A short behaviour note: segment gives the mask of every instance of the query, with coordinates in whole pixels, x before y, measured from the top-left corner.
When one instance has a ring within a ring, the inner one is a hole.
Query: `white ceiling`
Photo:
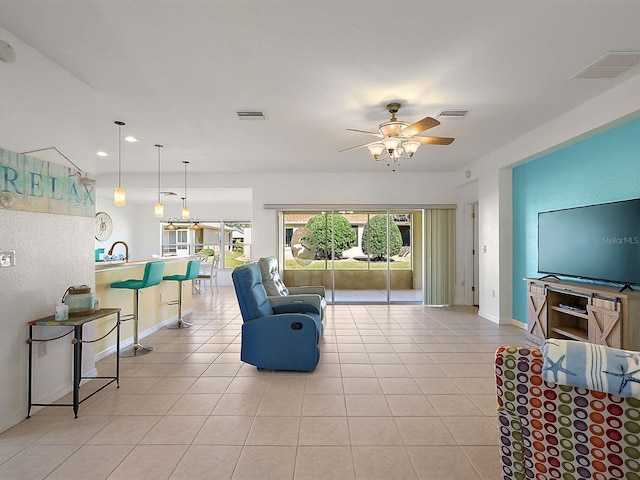
[[[386,172],[387,166],[372,161],[366,149],[338,154],[340,149],[368,142],[372,138],[345,128],[372,130],[390,118],[384,106],[393,100],[404,104],[397,117],[410,123],[447,109],[469,109],[472,113],[465,119],[442,119],[442,125],[428,131],[427,135],[456,137],[452,146],[422,146],[412,161],[402,162],[402,171],[429,172],[457,170],[640,72],[638,66],[614,79],[573,79],[571,77],[609,51],[640,51],[640,2],[633,0],[538,0],[530,2],[509,0],[351,0],[195,1],[191,0],[0,0],[0,26],[97,90],[96,149],[111,153],[106,159],[96,159],[96,175],[111,173],[117,170],[117,119],[127,122],[122,134],[136,136],[140,142],[122,145],[127,172],[156,171],[156,143],[163,143],[163,170],[182,172],[182,160],[190,160],[189,172]],[[264,110],[266,121],[239,121],[236,110]]]

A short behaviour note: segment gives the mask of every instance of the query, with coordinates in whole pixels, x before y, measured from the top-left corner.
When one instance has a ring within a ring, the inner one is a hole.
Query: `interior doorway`
[[[466,219],[465,224],[467,250],[466,269],[467,273],[465,277],[467,287],[465,297],[467,303],[475,306],[479,306],[479,255],[480,251],[479,238],[479,225],[478,202],[472,202],[466,206]]]

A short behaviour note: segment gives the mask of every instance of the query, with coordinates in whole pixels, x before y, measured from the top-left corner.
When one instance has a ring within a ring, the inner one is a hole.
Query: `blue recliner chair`
[[[312,305],[298,303],[272,307],[267,298],[267,294],[262,282],[261,272],[257,264],[251,263],[233,269],[232,277],[243,320],[241,350],[241,360],[262,369],[273,370],[314,371],[320,357],[319,343],[323,328],[319,310]]]

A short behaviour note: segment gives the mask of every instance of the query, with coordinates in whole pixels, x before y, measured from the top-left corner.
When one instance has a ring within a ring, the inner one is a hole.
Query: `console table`
[[[31,321],[27,323],[29,327],[29,337],[27,341],[29,350],[28,375],[28,407],[27,418],[29,418],[32,406],[72,406],[76,419],[78,415],[79,404],[86,400],[115,381],[119,389],[120,328],[120,308],[103,308],[89,315],[71,317],[67,320],[57,321],[51,316]],[[34,342],[49,341],[65,337],[73,332],[73,338],[71,342],[73,346],[73,402],[69,404],[45,404],[32,402],[32,376],[33,362],[32,358]],[[83,339],[83,328],[86,324],[115,314],[116,321],[115,326],[105,336],[115,331],[117,336],[116,345],[116,363],[115,376],[82,377],[82,349]],[[45,339],[33,339],[33,327],[71,327],[68,333],[55,338]],[[106,379],[111,380],[83,399],[80,399],[80,384],[83,379]]]
[[[627,350],[640,350],[640,292],[627,290],[623,292],[617,287],[606,286],[565,280],[524,278],[527,283],[528,323],[528,339],[539,344],[550,338],[561,338],[587,342]]]

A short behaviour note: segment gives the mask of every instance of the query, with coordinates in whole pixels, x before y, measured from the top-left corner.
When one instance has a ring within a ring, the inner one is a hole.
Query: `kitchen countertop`
[[[95,262],[95,270],[97,271],[122,269],[142,266],[151,261],[164,261],[167,263],[171,263],[183,261],[187,261],[193,258],[192,256],[176,256],[172,257],[154,258],[142,260],[137,260],[126,262],[124,260],[116,261],[111,261]]]

